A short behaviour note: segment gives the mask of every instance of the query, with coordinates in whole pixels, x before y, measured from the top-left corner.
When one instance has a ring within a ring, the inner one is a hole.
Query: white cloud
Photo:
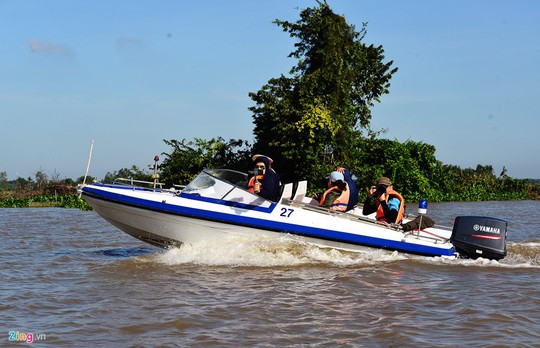
[[[60,55],[71,55],[71,50],[68,46],[60,44],[42,41],[34,38],[29,38],[29,46],[32,52],[49,54]]]

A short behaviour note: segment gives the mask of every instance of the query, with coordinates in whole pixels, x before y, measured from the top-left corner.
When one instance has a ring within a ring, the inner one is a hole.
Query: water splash
[[[277,238],[258,236],[237,236],[212,240],[191,244],[185,244],[178,248],[173,248],[163,253],[150,255],[146,260],[170,265],[183,264],[196,264],[216,266],[241,266],[274,267],[279,266],[320,265],[350,266],[372,264],[379,262],[391,261],[406,259],[408,255],[376,249],[367,249],[363,252],[349,252],[330,248],[320,247],[311,243],[307,243],[293,236],[288,235]]]
[[[529,266],[535,268],[540,268],[540,242],[519,242],[515,243],[508,243],[508,256],[502,261],[505,263],[517,265],[524,267]]]
[[[518,243],[510,244],[508,255],[505,259],[498,261],[480,258],[475,260],[469,259],[457,259],[453,257],[426,257],[369,248],[361,252],[349,252],[315,245],[304,241],[294,236],[286,235],[277,238],[258,236],[234,236],[218,239],[209,239],[203,242],[183,245],[179,248],[173,248],[161,253],[154,253],[137,257],[140,262],[154,262],[169,265],[192,264],[198,265],[243,267],[247,266],[258,267],[272,267],[314,265],[337,266],[364,266],[383,262],[408,261],[453,266],[482,267],[521,268],[540,268],[540,243]]]
[[[540,243],[530,242],[523,242],[519,243],[509,243],[507,256],[503,259],[498,261],[481,258],[475,259],[459,259],[444,257],[427,257],[420,259],[424,262],[430,263],[451,265],[454,266],[456,265],[470,267],[488,267],[511,268],[540,268]]]

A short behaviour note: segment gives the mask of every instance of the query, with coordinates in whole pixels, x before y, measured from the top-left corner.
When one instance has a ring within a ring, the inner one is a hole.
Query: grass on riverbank
[[[45,195],[25,197],[8,197],[0,199],[0,208],[17,208],[40,207],[50,207],[73,208],[77,208],[83,210],[91,210],[91,208],[86,201],[81,198],[76,194],[69,194],[67,195]]]

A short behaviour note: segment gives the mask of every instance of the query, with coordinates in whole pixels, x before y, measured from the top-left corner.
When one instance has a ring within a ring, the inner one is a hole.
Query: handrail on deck
[[[159,186],[159,189],[163,190],[164,183],[149,181],[138,180],[131,178],[118,178],[114,179],[113,184],[120,184],[126,185],[127,182],[131,186],[138,186],[135,184],[140,184],[149,185],[149,188],[156,188],[156,186]]]
[[[372,224],[376,224],[386,228],[398,231],[403,231],[400,225],[395,224],[383,223],[377,221],[361,215],[355,214],[351,212],[344,212],[332,210],[315,205],[292,199],[294,200],[289,200],[285,204],[300,206],[305,209],[329,215],[333,215],[337,217],[352,220],[360,220],[364,222]]]
[[[397,231],[403,232],[404,237],[411,236],[411,235],[418,238],[422,238],[430,240],[434,240],[436,243],[440,241],[440,242],[444,243],[448,241],[448,239],[437,235],[432,236],[422,235],[417,235],[413,233],[403,231],[402,226],[397,224],[380,222],[369,218],[365,216],[352,213],[351,211],[347,212],[334,211],[332,210],[315,205],[310,204],[305,202],[292,199],[290,200],[283,199],[283,203],[285,204],[301,206],[304,209],[310,210],[329,215],[333,215],[338,217],[347,219],[352,220],[359,220],[367,223],[374,224],[390,229]],[[430,233],[425,231],[423,232]]]

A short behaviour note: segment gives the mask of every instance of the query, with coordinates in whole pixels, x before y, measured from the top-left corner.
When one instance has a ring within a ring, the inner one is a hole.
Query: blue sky
[[[33,177],[39,169],[51,177],[76,178],[84,175],[91,141],[95,141],[90,174],[101,179],[107,172],[134,165],[142,168],[151,163],[154,155],[171,150],[162,140],[223,137],[253,141],[252,115],[247,108],[254,105],[247,93],[257,91],[271,78],[288,73],[296,61],[286,57],[293,49],[294,41],[271,21],[277,19],[297,21],[301,9],[317,5],[315,1],[267,0],[217,1],[164,1],[0,0],[0,172],[5,171],[10,179]],[[540,178],[540,120],[540,68],[540,2],[535,0],[372,1],[364,0],[328,0],[330,7],[358,29],[368,21],[366,43],[383,46],[387,60],[393,60],[399,71],[393,77],[390,92],[373,109],[372,126],[377,129],[388,128],[385,138],[426,142],[435,146],[437,158],[445,163],[475,168],[477,164],[493,165],[497,176],[505,165],[510,176],[518,178]]]

